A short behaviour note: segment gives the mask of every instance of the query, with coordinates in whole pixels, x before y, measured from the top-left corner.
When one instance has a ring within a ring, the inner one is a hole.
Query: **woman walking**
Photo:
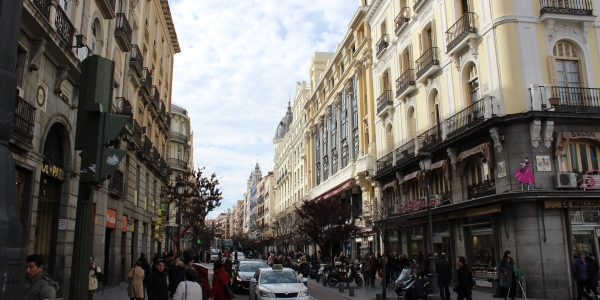
[[[173,297],[176,300],[188,300],[196,299],[200,300],[203,299],[203,292],[201,286],[197,282],[197,272],[193,269],[189,268],[184,271],[184,281],[180,282]]]
[[[512,259],[510,250],[506,250],[501,261],[499,266],[500,276],[500,280],[499,285],[503,290],[501,294],[505,300],[510,296],[512,300],[514,300],[516,289],[515,266],[514,260]]]
[[[143,284],[145,276],[145,272],[142,268],[142,261],[138,260],[135,267],[129,272],[128,277],[132,280],[128,288],[128,294],[131,300],[145,299],[144,290],[144,286]]]
[[[207,298],[213,298],[213,300],[231,300],[231,298],[227,295],[225,290],[226,286],[230,279],[229,276],[225,270],[221,261],[216,261],[214,264],[214,272],[212,282],[212,286],[211,290],[207,294]]]
[[[425,257],[423,253],[424,252],[419,251],[416,258],[417,270],[416,270],[418,279],[419,278],[425,278],[426,271],[425,264]]]
[[[595,296],[598,296],[598,289],[597,291],[599,277],[599,273],[600,267],[597,261],[595,260],[590,256],[585,256],[584,259],[587,269],[587,279],[586,290],[589,294],[590,293],[590,289]]]

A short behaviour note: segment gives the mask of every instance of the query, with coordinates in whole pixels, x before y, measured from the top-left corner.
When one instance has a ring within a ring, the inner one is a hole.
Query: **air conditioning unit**
[[[577,178],[575,173],[557,173],[556,176],[556,188],[577,188]]]
[[[592,175],[593,174],[584,174],[582,183],[580,187],[585,190],[593,190],[600,189],[600,175],[596,174]]]

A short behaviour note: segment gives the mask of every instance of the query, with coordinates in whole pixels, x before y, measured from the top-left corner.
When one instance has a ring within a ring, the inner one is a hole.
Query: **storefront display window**
[[[585,256],[587,255],[595,257],[597,252],[596,245],[596,238],[594,230],[573,230],[572,240],[573,246],[573,250],[574,254],[578,254],[581,256]]]
[[[422,238],[420,239],[415,239],[411,240],[410,245],[409,254],[411,259],[416,260],[417,258],[418,253],[421,252],[425,254],[424,245]]]
[[[475,277],[495,277],[496,273],[496,258],[495,256],[493,235],[489,234],[483,235],[473,235],[471,238],[471,249],[472,269]]]

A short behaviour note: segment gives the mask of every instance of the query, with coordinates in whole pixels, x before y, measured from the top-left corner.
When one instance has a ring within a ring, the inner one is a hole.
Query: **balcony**
[[[423,3],[427,1],[425,0],[414,0],[413,11],[416,12],[421,8]]]
[[[171,131],[170,134],[170,140],[173,141],[185,144],[187,144],[188,141],[186,136],[184,134],[177,132]]]
[[[187,115],[187,111],[186,109],[175,104],[171,104],[171,112],[177,113],[185,115]]]
[[[141,50],[140,50],[138,45],[134,44],[131,45],[131,50],[129,62],[130,68],[136,72],[137,76],[138,77],[142,77],[143,63],[144,59]]]
[[[51,1],[49,0],[34,0],[32,1],[34,5],[42,14],[49,22],[50,19],[50,13]]]
[[[565,87],[564,87],[551,86],[550,97],[548,101],[555,111],[560,112],[587,113],[600,113],[600,107],[599,103],[600,99],[600,89],[596,88]]]
[[[396,93],[396,97],[398,98],[402,98],[409,94],[411,92],[415,90],[416,90],[416,81],[414,69],[407,69],[396,81],[396,86],[397,88]]]
[[[393,108],[393,101],[392,90],[386,90],[378,97],[377,102],[377,113],[378,115],[382,113],[387,108]]]
[[[73,37],[75,32],[75,28],[70,21],[67,15],[64,11],[60,6],[56,6],[56,11],[55,28],[56,32],[60,38],[65,44],[67,47],[71,47],[73,44]]]
[[[138,150],[142,148],[143,147],[142,140],[142,129],[138,122],[132,117],[131,117],[129,122],[128,123],[132,129],[132,134],[128,138],[128,143],[127,145],[129,150]]]
[[[592,0],[540,0],[541,9],[539,15],[550,14],[570,15],[585,16],[593,16],[593,9]]]
[[[410,7],[404,7],[400,12],[396,18],[395,21],[395,33],[397,37],[403,29],[406,28],[410,20],[409,15],[410,11]]]
[[[477,22],[478,18],[476,14],[472,12],[467,12],[455,23],[446,31],[447,51],[447,55],[452,55],[462,49],[471,41],[477,38],[477,31],[478,33]]]
[[[107,19],[111,19],[115,18],[115,14],[116,0],[97,0],[95,1],[103,17]]]
[[[410,139],[409,141],[395,150],[396,156],[395,154],[396,161],[395,163],[397,167],[410,159],[415,157],[415,141],[414,139]]]
[[[163,157],[161,156],[159,160],[159,167],[160,173],[163,177],[166,176],[168,171],[167,164]]]
[[[152,91],[152,74],[150,70],[149,71],[147,67],[143,67],[142,70],[141,83],[141,87],[140,92],[144,91],[146,94],[150,94]]]
[[[492,101],[493,97],[487,97],[481,99],[454,115],[447,119],[447,125],[448,131],[447,138],[453,137],[481,123],[493,115],[492,108]]]
[[[422,54],[420,58],[416,61],[417,67],[417,82],[424,83],[429,76],[436,72],[440,69],[439,52],[439,48],[435,47],[431,47]]]
[[[157,87],[154,85],[153,84],[151,91],[150,96],[151,94],[151,101],[150,99],[151,105],[157,112],[159,110],[160,100],[160,94]]]
[[[36,108],[20,97],[18,95],[16,98],[14,115],[15,125],[13,133],[13,136],[17,137],[28,144],[32,145],[33,134],[35,123],[35,114]]]
[[[132,29],[127,19],[126,18],[124,13],[117,13],[116,25],[115,32],[115,39],[120,48],[124,52],[130,52],[132,47],[131,43],[132,39]]]
[[[187,171],[187,167],[188,163],[187,161],[173,158],[170,158],[169,161],[169,166],[170,166],[176,169],[184,171]]]
[[[393,152],[391,152],[376,161],[376,174],[380,174],[380,173],[393,167],[394,165]]]
[[[377,51],[376,55],[378,59],[382,54],[383,54],[389,45],[388,39],[388,35],[386,34],[384,34],[379,40],[376,45]]]
[[[110,181],[108,187],[108,191],[109,195],[114,197],[116,198],[120,198],[124,196],[124,173],[118,169],[113,172],[113,173],[110,179]]]
[[[471,185],[468,185],[467,189],[468,199],[473,199],[496,194],[496,189],[494,180],[485,180],[485,181]]]
[[[158,150],[155,146],[152,147],[151,160],[151,166],[152,166],[157,170],[161,169],[160,168],[160,160],[161,156],[159,151]]]
[[[144,135],[143,144],[141,148],[140,153],[142,157],[143,158],[149,161],[152,160],[152,152],[151,154],[152,148],[152,143],[148,137],[146,136],[148,135]]]
[[[420,145],[420,151],[426,151],[441,143],[442,141],[442,135],[441,126],[438,124],[418,136],[418,138]]]
[[[130,103],[126,98],[122,97],[116,97],[114,103],[115,103],[114,108],[114,113],[120,115],[132,115],[133,111],[132,109],[132,105]]]

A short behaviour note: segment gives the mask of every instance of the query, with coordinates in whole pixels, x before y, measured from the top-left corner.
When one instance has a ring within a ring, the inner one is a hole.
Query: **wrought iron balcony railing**
[[[154,85],[153,84],[151,91],[150,96],[151,94],[151,99],[150,101],[151,103],[157,111],[159,109],[160,101],[160,94],[157,87]]]
[[[421,145],[419,150],[422,151],[428,150],[442,142],[441,131],[441,126],[438,124],[418,136],[418,139]]]
[[[415,157],[415,141],[414,139],[410,139],[409,141],[395,150],[396,156],[396,165],[400,165],[404,163],[406,161],[414,157]]]
[[[187,144],[187,138],[184,134],[177,132],[171,131],[170,134],[170,138],[173,142],[174,141],[182,143]]]
[[[386,90],[378,97],[377,102],[377,112],[378,114],[384,110],[388,105],[393,105],[393,100],[392,91],[390,90]]]
[[[564,112],[591,113],[596,113],[600,112],[600,89],[595,88],[567,87],[551,86],[551,96],[549,100],[550,104],[553,106],[555,111]]]
[[[141,151],[142,157],[146,159],[147,160],[151,160],[152,158],[152,150],[153,146],[151,141],[150,140],[147,135],[144,135],[143,143]]]
[[[132,47],[131,43],[132,39],[132,29],[124,13],[116,13],[115,37],[117,42],[122,51],[126,52],[130,51]]]
[[[124,196],[124,173],[118,169],[113,172],[113,173],[110,179],[108,190],[109,194],[110,194],[119,198]]]
[[[70,21],[67,15],[64,11],[60,6],[56,6],[56,14],[55,25],[56,31],[60,38],[66,45],[67,47],[71,47],[73,43],[73,37],[75,32],[75,28]]]
[[[15,126],[13,134],[21,139],[26,142],[30,144],[32,143],[35,121],[35,114],[36,108],[20,97],[18,95],[16,98],[14,115],[15,121]]]
[[[130,67],[136,71],[138,76],[140,77],[142,76],[143,64],[144,59],[141,51],[138,45],[136,44],[132,44],[129,61]]]
[[[471,105],[454,115],[447,119],[447,124],[448,132],[447,137],[449,138],[457,135],[482,122],[485,120],[485,100],[489,98],[484,98],[477,101]]]
[[[547,14],[545,13],[556,14],[584,15],[591,16],[593,15],[593,0],[540,0],[541,9],[540,11],[540,15]]]
[[[115,101],[115,105],[114,108],[115,114],[124,115],[131,115],[133,111],[132,110],[132,106],[131,104],[126,98],[122,97],[116,97],[114,103]]]
[[[477,33],[477,15],[472,12],[467,12],[456,22],[446,31],[447,51],[448,52],[458,45],[460,41],[464,39],[471,33]]]
[[[49,0],[32,0],[33,3],[46,19],[47,20],[49,21],[50,17],[50,13],[51,1]]]
[[[187,111],[186,109],[175,104],[171,104],[171,112],[179,113],[182,114],[187,115]]]
[[[187,165],[188,165],[187,161],[173,158],[170,158],[169,161],[169,165],[175,168],[183,170],[187,170]]]
[[[485,180],[482,182],[477,183],[470,185],[468,185],[468,199],[473,199],[481,197],[488,196],[496,194],[495,180]]]
[[[146,93],[150,93],[152,89],[152,75],[150,70],[146,67],[142,68],[141,84],[144,89],[145,89]]]
[[[417,11],[423,3],[426,0],[414,0],[413,11]]]
[[[376,161],[376,166],[377,168],[376,173],[379,174],[382,172],[391,168],[394,166],[393,156],[393,152],[391,152]]]
[[[395,34],[398,35],[401,31],[408,23],[410,20],[409,15],[410,11],[410,7],[404,7],[397,16],[395,20]]]
[[[396,81],[396,86],[397,88],[396,93],[396,97],[398,97],[411,86],[415,86],[416,84],[415,80],[416,80],[414,69],[407,69]]]
[[[384,33],[377,43],[376,47],[377,49],[377,57],[378,57],[386,50],[389,45],[388,39],[388,35]]]
[[[439,56],[439,48],[435,47],[431,47],[423,53],[420,58],[416,60],[417,68],[417,78],[422,76],[424,74],[435,65],[440,65]]]

